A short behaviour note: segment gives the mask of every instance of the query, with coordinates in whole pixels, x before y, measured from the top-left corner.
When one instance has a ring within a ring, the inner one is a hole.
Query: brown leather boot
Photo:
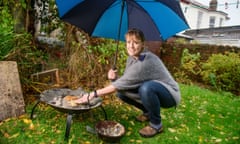
[[[136,120],[140,122],[144,122],[149,121],[149,117],[147,115],[143,114],[142,114],[138,116],[137,115]]]
[[[151,137],[155,136],[155,135],[160,133],[163,132],[163,127],[159,128],[161,129],[156,129],[152,127],[149,125],[145,127],[140,130],[139,129],[139,134],[143,137]]]

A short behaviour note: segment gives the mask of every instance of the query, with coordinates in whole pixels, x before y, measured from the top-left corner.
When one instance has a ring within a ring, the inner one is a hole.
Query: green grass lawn
[[[207,144],[211,143],[232,144],[240,144],[240,97],[234,96],[228,93],[218,93],[214,92],[194,86],[181,85],[182,99],[181,104],[176,108],[166,109],[162,109],[162,119],[164,127],[164,132],[152,138],[142,138],[137,131],[148,123],[140,123],[135,121],[134,117],[142,112],[130,106],[123,103],[116,98],[108,99],[106,104],[105,102],[103,106],[107,113],[109,120],[113,120],[119,122],[125,126],[126,130],[125,136],[121,139],[120,143],[125,144],[133,143],[134,144],[176,144],[199,144],[203,143]],[[100,120],[104,119],[103,111],[99,108],[78,115],[74,115],[68,142],[64,140],[67,114],[62,113],[57,111],[51,107],[43,104],[38,105],[34,115],[36,116],[33,120],[29,119],[33,104],[31,105],[27,105],[27,114],[17,118],[13,118],[0,122],[0,144],[34,144],[32,143],[43,144],[101,144],[105,143],[95,135],[86,131],[86,125],[93,127]]]

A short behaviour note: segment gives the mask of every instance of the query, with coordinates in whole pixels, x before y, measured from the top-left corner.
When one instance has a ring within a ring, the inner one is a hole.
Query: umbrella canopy
[[[89,34],[91,36],[109,38],[117,40],[124,40],[124,35],[128,29],[133,28],[137,28],[142,30],[145,36],[146,40],[153,41],[165,40],[170,37],[177,33],[189,28],[181,9],[180,5],[178,0],[56,0],[57,5],[60,18],[65,21],[78,27]]]

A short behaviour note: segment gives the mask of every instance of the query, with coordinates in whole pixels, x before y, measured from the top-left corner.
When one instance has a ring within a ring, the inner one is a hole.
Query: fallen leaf
[[[131,135],[131,131],[129,131],[125,134],[128,136]]]
[[[32,120],[28,119],[23,119],[23,121],[25,124],[29,124],[32,123]]]
[[[177,136],[173,137],[176,138],[174,139],[178,141],[179,140]]]
[[[32,123],[29,125],[29,129],[32,130],[34,129],[34,124]]]
[[[235,137],[237,136],[231,138],[234,140],[238,140],[239,138],[240,137]]]
[[[200,144],[201,143],[203,142],[203,137],[201,136],[200,135],[198,140]]]
[[[7,138],[11,136],[6,132],[4,134],[4,138],[5,137]]]
[[[176,130],[172,128],[168,128],[168,129],[171,133],[175,133],[176,131]]]
[[[218,143],[223,141],[222,140],[222,139],[219,138],[214,141]]]
[[[162,114],[161,115],[162,119],[166,119],[166,115]]]
[[[134,139],[130,139],[130,140],[128,141],[132,143],[136,141]]]
[[[10,138],[8,139],[15,138],[20,134],[18,133],[14,134],[13,135],[9,137]]]
[[[6,122],[7,122],[11,120],[11,118],[8,118],[3,121]]]
[[[134,126],[135,125],[134,121],[130,121],[130,124]]]

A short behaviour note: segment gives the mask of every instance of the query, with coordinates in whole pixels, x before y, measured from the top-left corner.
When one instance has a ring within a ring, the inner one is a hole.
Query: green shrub
[[[12,52],[14,41],[13,24],[13,19],[8,8],[9,7],[0,7],[0,39],[0,60],[2,60],[8,55],[11,50]]]
[[[37,49],[34,45],[32,35],[26,32],[16,33],[14,30],[15,21],[12,15],[11,16],[11,11],[8,5],[9,4],[10,5],[9,1],[6,1],[6,5],[0,6],[0,61],[16,61],[18,64],[18,68],[20,75],[21,81],[24,82],[29,79],[29,76],[33,73],[37,72],[40,70],[40,66],[43,61],[47,59],[46,53],[45,55],[42,51]]]
[[[192,80],[197,81],[198,81],[200,73],[201,73],[200,60],[201,57],[200,54],[201,53],[191,54],[188,49],[184,49],[182,55],[181,60],[181,64],[180,69],[178,69],[176,73],[174,75],[179,82],[188,84],[191,83]]]
[[[124,43],[120,42],[118,43],[112,40],[106,39],[104,42],[94,46],[90,46],[89,49],[93,51],[96,54],[98,62],[99,63],[104,66],[105,65],[114,65],[114,61],[117,53],[117,57],[115,63],[116,67],[122,75],[125,66],[125,62],[127,57],[126,50]],[[118,52],[117,50],[118,48]]]
[[[206,62],[202,64],[202,71],[201,73],[203,81],[207,83],[208,84],[210,84],[216,88],[216,89],[230,91],[236,93],[234,94],[239,94],[240,90],[239,88],[240,86],[240,54],[227,52],[229,53],[221,54],[213,54]]]
[[[81,81],[89,81],[91,86],[87,86],[90,87],[94,87],[99,86],[100,82],[102,84],[103,81],[106,81],[107,77],[107,71],[112,67],[113,67],[115,55],[116,53],[117,43],[114,41],[110,39],[93,38],[90,42],[87,38],[83,38],[85,43],[73,42],[71,42],[71,51],[70,58],[68,62],[68,67],[70,75],[69,79],[71,79],[73,85],[81,83],[84,83]],[[126,55],[127,57],[126,50],[124,44],[125,43],[119,42],[118,49],[116,64],[117,69],[120,76],[123,72],[125,65]]]

